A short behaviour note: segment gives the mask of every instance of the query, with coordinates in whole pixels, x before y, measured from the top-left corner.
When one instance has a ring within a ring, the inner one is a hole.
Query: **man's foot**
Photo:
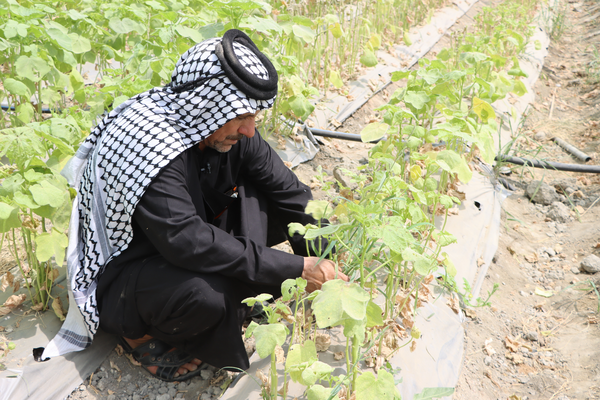
[[[203,364],[201,360],[182,354],[182,352],[174,348],[169,348],[167,344],[146,334],[145,336],[139,339],[134,339],[122,338],[122,343],[125,350],[133,356],[136,361],[140,362],[145,369],[157,378],[167,381],[182,381],[197,375],[200,371],[197,369],[202,369]],[[197,373],[192,372],[197,371]]]

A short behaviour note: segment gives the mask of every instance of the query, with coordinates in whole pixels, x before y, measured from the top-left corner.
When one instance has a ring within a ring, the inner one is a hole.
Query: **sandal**
[[[187,380],[200,374],[202,370],[207,368],[208,364],[202,363],[193,371],[188,371],[188,373],[175,377],[180,367],[194,359],[195,357],[184,352],[178,349],[173,350],[173,347],[158,339],[154,338],[134,348],[131,347],[124,338],[119,337],[119,341],[125,352],[131,355],[148,373],[154,377],[167,382],[179,382]],[[158,366],[157,372],[153,373],[147,369],[152,366]]]

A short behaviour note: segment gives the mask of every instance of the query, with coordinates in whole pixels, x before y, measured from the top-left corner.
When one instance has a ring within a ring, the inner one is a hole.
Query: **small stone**
[[[175,396],[177,393],[177,389],[174,388],[170,388],[168,391],[168,393],[171,398],[175,397]]]
[[[581,273],[580,272],[579,268],[575,267],[572,267],[571,270],[572,273],[577,275],[577,274]]]
[[[544,131],[540,131],[535,134],[534,135],[534,139],[537,141],[542,141],[546,140],[546,133]]]
[[[595,255],[591,254],[583,259],[580,264],[580,270],[592,274],[600,272],[600,258]]]
[[[218,396],[222,393],[222,389],[221,388],[217,386],[213,386],[211,389],[212,393],[217,396]]]
[[[100,379],[97,384],[96,386],[100,391],[104,391],[104,390],[106,387],[106,383],[105,379]]]
[[[212,400],[212,397],[210,393],[204,392],[206,393],[203,393],[200,397],[201,400]]]
[[[129,383],[126,389],[127,393],[131,395],[132,394],[136,391],[136,385],[132,383]]]
[[[86,389],[85,385],[83,383],[81,386],[80,384],[79,390],[81,391],[85,391]]]
[[[524,291],[521,291],[519,292],[521,296],[526,297],[529,295]]]
[[[114,394],[110,394],[107,398],[107,400],[116,400],[116,396]]]
[[[156,400],[172,400],[172,398],[169,394],[165,393],[163,394],[161,394],[156,397]]]
[[[571,219],[569,207],[562,203],[558,202],[553,202],[547,214],[547,217],[552,219],[555,221],[562,223],[568,222]],[[550,249],[555,254],[554,250]]]
[[[556,254],[555,250],[551,248],[543,248],[543,251],[547,253],[550,257],[554,257]]]
[[[200,375],[203,380],[207,380],[212,379],[214,375],[213,371],[207,369],[203,369],[205,370],[202,370]]]
[[[133,400],[142,400],[142,397],[141,396],[137,394],[133,394],[132,399]]]
[[[550,205],[557,201],[558,197],[556,189],[541,181],[535,181],[530,182],[526,189],[526,195],[530,198],[532,202],[541,204],[546,205]]]
[[[159,394],[166,394],[168,390],[166,387],[162,386],[157,390]]]
[[[486,356],[483,361],[486,366],[487,366],[491,365],[492,361],[492,357],[490,356]]]
[[[525,338],[530,341],[538,341],[538,336],[537,332],[532,331],[525,334]]]

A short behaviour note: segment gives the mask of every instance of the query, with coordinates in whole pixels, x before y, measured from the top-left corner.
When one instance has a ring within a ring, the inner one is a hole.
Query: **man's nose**
[[[249,138],[253,137],[255,133],[255,119],[253,118],[246,118],[242,123],[238,129],[238,133],[239,133]]]

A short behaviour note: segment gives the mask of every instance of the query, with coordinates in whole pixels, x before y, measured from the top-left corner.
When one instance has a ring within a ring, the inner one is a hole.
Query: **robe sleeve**
[[[279,251],[258,244],[246,237],[235,237],[204,221],[198,216],[186,182],[187,167],[182,157],[178,157],[157,176],[150,185],[136,208],[134,219],[151,243],[166,260],[179,267],[204,273],[217,273],[247,282],[269,285],[279,285],[286,279],[301,276],[304,261],[303,257]]]
[[[307,246],[303,236],[296,234],[289,236],[287,227],[289,223],[296,222],[303,225],[310,224],[318,225],[318,221],[304,211],[309,200],[313,200],[310,188],[299,180],[295,174],[287,167],[269,144],[263,140],[257,130],[254,137],[245,142],[245,148],[241,153],[243,161],[241,169],[273,203],[278,211],[279,222],[287,236],[295,254],[300,254],[304,256],[310,256],[320,255],[326,248],[328,244],[327,239],[316,240],[308,246],[309,251],[307,254]],[[319,222],[324,226],[330,223],[324,219]],[[315,246],[320,247],[318,254],[314,250]]]

